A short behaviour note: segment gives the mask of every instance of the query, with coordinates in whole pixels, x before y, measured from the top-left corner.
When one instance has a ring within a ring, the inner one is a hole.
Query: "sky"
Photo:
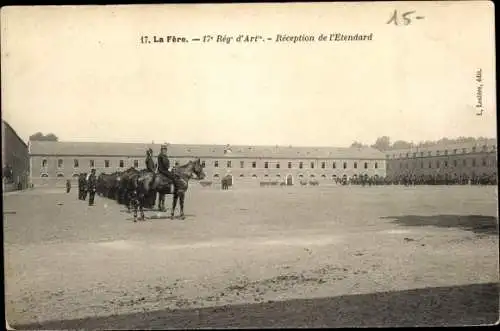
[[[154,142],[158,143],[323,146],[349,146],[354,140],[370,145],[380,136],[388,135],[393,140],[419,141],[462,136],[496,137],[496,115],[493,5],[488,2],[443,3],[283,4],[111,6],[65,7],[3,7],[1,12],[2,116],[26,140],[34,132],[55,133],[61,141]],[[207,35],[237,36],[241,34],[261,35],[274,40],[256,43],[169,43],[139,44],[140,36],[184,36],[190,39]],[[274,41],[277,34],[317,36],[322,33],[373,34],[373,41],[295,43]],[[386,24],[395,10],[400,13],[413,10],[424,18],[407,25]],[[483,116],[476,116],[477,93],[476,70],[482,69],[482,90]]]

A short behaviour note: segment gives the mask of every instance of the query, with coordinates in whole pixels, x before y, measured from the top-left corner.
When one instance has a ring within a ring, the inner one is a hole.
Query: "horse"
[[[131,212],[131,206],[134,202],[134,199],[136,187],[135,182],[139,174],[139,170],[132,167],[120,174],[117,179],[118,193],[118,202],[126,205],[128,212]]]
[[[171,187],[173,183],[172,180],[161,174],[157,174],[150,172],[146,172],[139,176],[136,181],[137,197],[137,204],[135,204],[134,215],[134,223],[137,219],[137,209],[140,209],[141,220],[145,220],[144,213],[144,207],[147,198],[152,193],[157,191],[160,195],[160,205],[163,195],[163,202],[165,194],[172,194]],[[176,167],[172,172],[176,184],[173,193],[173,198],[170,218],[173,220],[178,199],[179,200],[180,210],[180,218],[184,220],[184,208],[185,194],[188,188],[188,181],[195,176],[197,180],[202,180],[206,177],[199,157],[195,160],[187,163],[181,166]]]

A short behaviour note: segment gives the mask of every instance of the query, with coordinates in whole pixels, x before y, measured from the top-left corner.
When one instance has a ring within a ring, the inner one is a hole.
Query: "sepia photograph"
[[[6,329],[12,330],[98,330],[240,328],[301,328],[467,326],[498,324],[500,314],[497,131],[494,3],[487,1],[190,4],[81,6],[13,6],[1,8],[1,90],[4,292]]]

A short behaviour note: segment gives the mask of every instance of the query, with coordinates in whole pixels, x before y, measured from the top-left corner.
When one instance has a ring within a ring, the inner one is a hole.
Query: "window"
[[[63,166],[63,160],[62,159],[58,159],[58,168],[62,168]]]
[[[277,174],[276,177],[279,178],[281,177],[280,174]]]
[[[239,177],[242,178],[245,176],[242,174],[240,174]]]
[[[74,159],[74,168],[78,168],[79,166],[79,160],[78,159]]]
[[[299,162],[299,168],[302,169],[303,167],[303,162]]]
[[[219,177],[219,175],[218,174],[214,174],[213,177],[214,179],[218,179]]]
[[[95,164],[94,160],[90,160],[89,163],[89,164],[92,169],[95,165]]]
[[[124,167],[124,160],[120,160],[119,163],[119,167],[122,168]]]
[[[326,178],[326,175],[324,174],[320,176],[324,179]]]
[[[472,153],[475,153],[476,151],[476,147],[474,147],[476,146],[472,147]]]
[[[256,179],[258,177],[256,176],[258,175],[254,174],[253,173],[252,178]]]
[[[44,159],[42,161],[42,168],[48,167],[47,166],[47,161],[48,160]]]
[[[453,154],[457,154],[457,149],[454,149],[453,152]]]
[[[311,173],[310,178],[315,178],[315,176],[316,175],[312,174]]]
[[[252,163],[252,168],[256,168],[256,163],[254,160]]]
[[[139,164],[138,160],[134,160],[134,166],[136,169],[139,165]]]
[[[420,156],[423,157],[424,156],[424,152],[420,152]]]
[[[311,167],[309,168],[314,169],[314,162],[311,162],[310,165]]]
[[[268,164],[267,160],[264,165],[264,169],[265,167],[267,169],[269,164]]]
[[[403,167],[403,163],[401,161],[400,163],[400,169],[404,168]]]
[[[343,164],[343,168],[346,169],[347,167],[347,162],[344,162]]]
[[[483,158],[482,163],[483,166],[487,166],[487,162],[486,158]]]
[[[424,168],[424,163],[425,162],[421,161],[420,168],[424,169],[422,168]]]
[[[440,150],[436,151],[436,155],[439,156],[440,155],[440,151],[438,151]]]
[[[432,152],[430,151],[428,151],[428,156],[432,156]]]
[[[354,162],[354,168],[357,169],[357,162]]]
[[[240,168],[244,168],[244,161],[240,161]]]
[[[456,166],[457,168],[457,160],[454,160],[453,164],[455,168]]]
[[[227,161],[227,168],[231,168],[232,164],[231,161]]]
[[[444,167],[447,168],[448,166],[448,162],[446,161],[444,161]]]
[[[332,168],[335,169],[336,167],[336,162],[333,162],[332,164]]]
[[[409,156],[409,153],[406,153],[406,158],[410,157]]]
[[[280,164],[279,161],[276,165],[276,168],[279,169],[280,168]]]
[[[292,167],[292,162],[288,162],[288,168],[291,169]]]
[[[388,153],[386,156],[386,159],[389,159],[390,157],[390,155]]]
[[[206,162],[204,161],[201,162],[202,168],[205,168],[206,166]]]
[[[79,176],[79,174],[77,173],[75,173],[71,176],[74,178],[78,178]]]
[[[472,159],[472,166],[475,167],[476,167],[476,159]]]
[[[438,161],[440,160],[436,161],[436,167],[439,168],[440,166],[440,161]]]
[[[431,161],[429,161],[428,166],[428,168],[432,168],[432,164]]]
[[[364,164],[364,169],[367,169],[368,168],[368,164],[366,161]]]
[[[463,166],[467,166],[467,161],[465,158],[463,161]]]
[[[445,150],[444,153],[446,155],[448,155],[448,150]]]
[[[374,166],[376,170],[377,168],[378,170],[378,164],[376,161]]]
[[[48,176],[48,174],[44,173],[42,174],[41,175],[42,178],[47,178]]]
[[[59,172],[56,176],[59,178],[63,178],[64,176],[64,174],[60,173]]]
[[[105,168],[109,168],[109,164],[110,164],[109,160],[105,160]]]
[[[265,178],[269,177],[268,174],[265,174],[264,177],[267,177]]]
[[[218,165],[218,161],[214,161],[214,167],[217,168],[218,168],[219,164]]]
[[[303,175],[301,174],[298,176],[301,180],[303,177]]]
[[[326,163],[324,162],[321,163],[321,168],[324,169],[325,169],[326,165]]]
[[[463,148],[462,150],[463,154],[466,154],[467,152],[467,148]]]

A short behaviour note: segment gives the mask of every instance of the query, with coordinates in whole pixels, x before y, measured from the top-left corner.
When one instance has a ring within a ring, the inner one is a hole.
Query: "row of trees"
[[[383,151],[402,149],[407,149],[413,147],[429,147],[439,145],[449,144],[462,143],[474,142],[488,139],[489,138],[481,137],[477,138],[471,137],[459,137],[455,139],[443,138],[436,141],[429,141],[431,140],[422,141],[416,144],[412,142],[408,142],[403,140],[398,140],[393,143],[391,143],[390,137],[386,136],[378,137],[373,145],[370,145],[370,147]],[[362,147],[367,147],[369,146],[356,141],[351,144],[351,147],[361,148]]]
[[[49,133],[45,135],[41,132],[37,132],[29,137],[29,140],[32,141],[58,141],[58,137],[54,134],[53,133]]]

